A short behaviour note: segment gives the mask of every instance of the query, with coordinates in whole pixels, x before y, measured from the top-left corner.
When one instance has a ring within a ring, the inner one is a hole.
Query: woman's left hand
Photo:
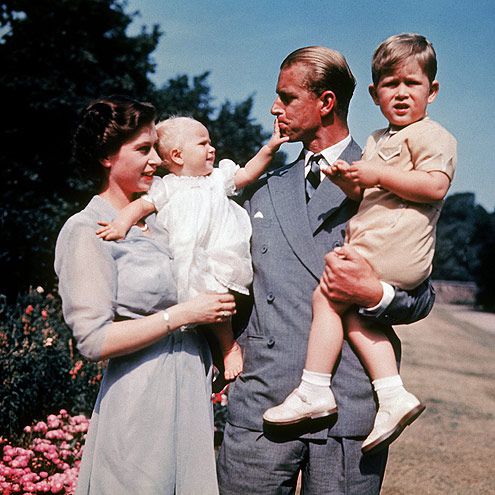
[[[223,294],[215,293],[203,293],[186,302],[181,303],[188,323],[193,324],[208,324],[217,323],[225,321],[236,313],[234,295],[227,293]]]

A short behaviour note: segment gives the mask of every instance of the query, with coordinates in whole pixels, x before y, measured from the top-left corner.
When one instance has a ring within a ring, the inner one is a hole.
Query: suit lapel
[[[342,203],[346,200],[346,196],[341,189],[337,186],[327,177],[321,182],[308,204],[308,216],[312,233],[314,234],[320,227],[325,220],[341,207]]]
[[[313,235],[320,227],[332,214],[340,209],[347,197],[340,188],[333,183],[328,177],[325,177],[311,198],[308,204],[308,215]],[[361,151],[358,145],[352,140],[342,153],[339,158],[349,162],[357,160],[361,155]]]
[[[305,197],[304,176],[304,159],[299,159],[294,165],[268,178],[268,187],[272,203],[279,223],[288,243],[305,267],[313,273],[316,278],[320,278],[323,264],[321,255],[317,249],[308,217]]]

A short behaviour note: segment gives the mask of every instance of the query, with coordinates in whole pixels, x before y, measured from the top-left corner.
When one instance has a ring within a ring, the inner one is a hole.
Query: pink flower
[[[27,316],[31,315],[34,309],[34,308],[31,304],[27,306],[25,310],[25,314],[29,315]]]
[[[52,414],[47,417],[47,424],[48,428],[53,429],[55,429],[60,428],[61,424],[62,424],[59,418],[55,415]]]
[[[64,486],[63,483],[59,482],[56,482],[52,484],[51,491],[53,493],[58,493],[63,490]]]
[[[42,421],[39,421],[33,428],[33,429],[35,432],[46,433],[46,432],[48,429],[48,427],[46,423]]]
[[[48,318],[48,314],[47,310],[43,309],[41,312],[41,315],[44,320],[46,320]]]

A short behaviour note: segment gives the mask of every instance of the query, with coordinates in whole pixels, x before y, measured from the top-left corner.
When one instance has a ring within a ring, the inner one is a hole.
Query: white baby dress
[[[243,208],[227,197],[235,193],[234,176],[240,167],[230,160],[222,160],[209,176],[192,177],[169,174],[161,178],[155,178],[149,191],[143,198],[153,203],[157,212],[157,223],[169,233],[169,245],[173,258],[174,274],[177,282],[179,302],[189,299],[204,291],[225,292],[229,289],[244,294],[248,294],[253,275],[250,252],[251,224],[248,214]]]

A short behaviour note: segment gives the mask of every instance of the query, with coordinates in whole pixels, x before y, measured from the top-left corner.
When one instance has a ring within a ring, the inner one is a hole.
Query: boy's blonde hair
[[[437,62],[435,50],[432,45],[424,36],[414,33],[402,33],[388,38],[379,45],[374,54],[372,60],[372,76],[373,82],[376,86],[383,76],[390,73],[394,68],[403,63],[410,57],[414,57],[428,78],[431,84],[435,79],[437,70]]]
[[[156,127],[158,138],[158,153],[165,165],[169,163],[168,159],[170,151],[175,148],[182,149],[184,144],[184,136],[188,126],[193,122],[198,122],[191,117],[185,116],[172,116],[158,123]]]

